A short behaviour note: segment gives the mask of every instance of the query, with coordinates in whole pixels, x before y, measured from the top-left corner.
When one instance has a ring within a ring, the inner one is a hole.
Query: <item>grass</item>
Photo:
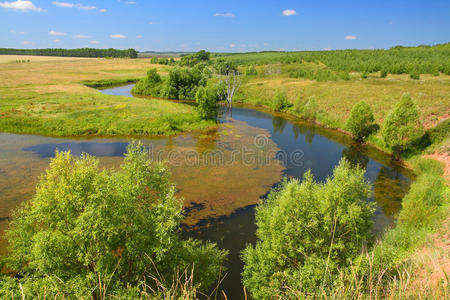
[[[151,65],[148,60],[136,59],[76,59],[70,58],[36,61],[31,57],[31,62],[18,64],[13,62],[0,64],[0,132],[61,136],[96,135],[102,136],[123,135],[141,136],[146,135],[170,135],[178,132],[202,129],[215,126],[214,122],[201,120],[191,106],[159,100],[122,97],[105,95],[89,87],[103,87],[129,83],[145,76],[147,70],[152,67],[160,68],[163,74],[168,68],[164,66]],[[0,61],[7,59],[0,57]]]

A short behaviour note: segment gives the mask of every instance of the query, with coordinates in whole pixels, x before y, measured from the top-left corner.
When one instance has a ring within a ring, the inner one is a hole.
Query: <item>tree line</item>
[[[126,58],[137,58],[137,51],[133,49],[120,50],[111,48],[107,49],[84,48],[72,49],[53,48],[39,49],[24,49],[4,48],[0,48],[0,55],[23,55],[46,56],[76,57],[103,57]]]

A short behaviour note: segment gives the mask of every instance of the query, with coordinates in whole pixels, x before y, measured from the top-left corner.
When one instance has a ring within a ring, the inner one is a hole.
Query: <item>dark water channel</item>
[[[316,179],[323,180],[330,175],[342,157],[366,167],[366,176],[374,185],[373,201],[377,203],[374,231],[378,233],[390,225],[401,206],[401,199],[409,188],[411,172],[393,163],[388,156],[372,148],[355,146],[348,137],[340,133],[319,128],[284,115],[238,106],[231,112],[223,112],[220,129],[203,133],[187,134],[169,138],[144,138],[143,143],[156,149],[163,150],[167,153],[175,149],[180,153],[192,153],[204,155],[214,151],[222,153],[225,164],[231,156],[233,161],[225,166],[216,161],[216,165],[188,164],[185,156],[182,164],[173,164],[174,179],[185,201],[188,214],[188,220],[183,235],[217,242],[220,247],[228,249],[227,274],[221,286],[225,291],[229,299],[240,299],[243,295],[240,274],[242,266],[239,254],[246,244],[255,242],[254,205],[284,176],[299,178],[310,168]],[[0,208],[0,218],[7,217],[10,211],[19,203],[32,195],[38,174],[46,168],[55,150],[70,150],[77,156],[84,152],[100,157],[103,166],[118,165],[129,142],[128,138],[78,139],[66,139],[8,134],[0,134]],[[131,96],[129,86],[101,90],[105,94]],[[264,163],[254,157],[262,147],[268,147]],[[250,159],[244,156],[244,150],[249,150]],[[233,158],[238,148],[240,159]],[[0,221],[0,229],[4,229],[4,225]],[[11,190],[16,187],[16,194]]]

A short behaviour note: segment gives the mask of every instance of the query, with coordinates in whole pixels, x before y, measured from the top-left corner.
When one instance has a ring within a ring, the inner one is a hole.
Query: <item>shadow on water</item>
[[[223,166],[184,167],[174,168],[174,174],[178,185],[183,187],[187,196],[193,195],[185,204],[185,212],[188,217],[197,214],[203,217],[193,227],[183,226],[183,236],[215,241],[222,248],[228,249],[230,253],[226,265],[228,274],[220,287],[226,292],[229,299],[242,299],[242,287],[240,274],[243,266],[240,255],[246,244],[254,243],[256,230],[254,211],[257,196],[264,198],[273,185],[272,178],[264,178],[265,185],[259,186],[264,181],[250,181],[255,177],[273,170],[291,178],[300,178],[310,168],[316,179],[322,181],[328,177],[343,156],[354,164],[358,164],[366,168],[365,177],[374,184],[374,195],[369,201],[377,202],[377,209],[374,215],[374,232],[379,233],[392,223],[401,206],[401,200],[408,190],[412,176],[411,172],[391,161],[390,157],[373,148],[353,144],[349,137],[338,132],[324,129],[282,114],[237,105],[231,114],[224,113],[221,120],[222,130],[215,129],[196,135],[168,138],[159,143],[167,152],[176,149],[192,149],[200,155],[218,150],[231,152],[244,143],[251,144],[254,132],[265,132],[270,142],[275,145],[278,152],[276,157],[283,163],[283,167],[275,167],[263,170],[259,173],[244,172],[242,167],[231,168],[226,172],[222,172]],[[25,152],[33,152],[43,158],[53,157],[55,149],[62,151],[71,150],[74,155],[79,156],[84,152],[99,157],[120,157],[126,152],[127,141],[112,138],[99,141],[75,141],[35,143],[22,148]],[[212,205],[216,203],[201,202],[201,198],[209,198],[212,194],[222,201],[225,196],[231,197],[227,201],[223,201],[222,206],[233,204],[234,213],[216,217],[220,208]],[[131,97],[130,86],[102,90],[103,93]],[[243,190],[257,190],[258,191],[251,201],[236,204],[243,196]],[[242,134],[242,128],[233,127],[237,121],[247,126]],[[290,159],[293,154],[300,154],[300,160],[294,162]],[[216,185],[209,194],[200,189],[211,189],[212,179]],[[241,185],[241,190],[233,191],[233,183]],[[152,144],[154,140],[147,138],[145,143]],[[218,191],[217,186],[223,186],[223,191]],[[155,98],[148,101],[163,101]],[[247,128],[253,128],[260,131],[252,131]],[[225,133],[231,137],[226,140]]]

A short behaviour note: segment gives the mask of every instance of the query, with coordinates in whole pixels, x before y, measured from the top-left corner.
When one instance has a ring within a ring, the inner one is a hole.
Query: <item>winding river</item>
[[[230,299],[239,299],[242,294],[240,275],[242,267],[239,254],[246,244],[255,242],[254,206],[284,177],[300,178],[306,170],[311,169],[316,179],[323,180],[332,173],[333,169],[342,157],[366,167],[365,175],[374,185],[373,201],[378,205],[374,217],[374,232],[379,233],[392,223],[395,215],[401,207],[401,199],[408,190],[412,176],[410,171],[392,162],[389,156],[373,148],[354,145],[349,137],[338,132],[321,128],[295,119],[284,114],[270,112],[263,109],[238,105],[231,111],[222,111],[219,127],[203,132],[186,133],[171,137],[142,138],[142,142],[149,148],[152,159],[165,160],[171,168],[178,190],[178,195],[184,199],[186,217],[183,235],[214,241],[230,251],[227,263],[227,274],[221,286]],[[0,133],[0,231],[4,230],[11,211],[21,202],[32,196],[39,176],[46,168],[56,149],[69,150],[76,156],[84,152],[100,157],[100,167],[113,167],[119,165],[130,139],[125,137],[105,138],[60,138]],[[131,85],[122,87],[106,89],[101,92],[113,95],[130,96]],[[0,242],[0,252],[5,251],[5,242]],[[152,99],[148,101],[168,101]]]

